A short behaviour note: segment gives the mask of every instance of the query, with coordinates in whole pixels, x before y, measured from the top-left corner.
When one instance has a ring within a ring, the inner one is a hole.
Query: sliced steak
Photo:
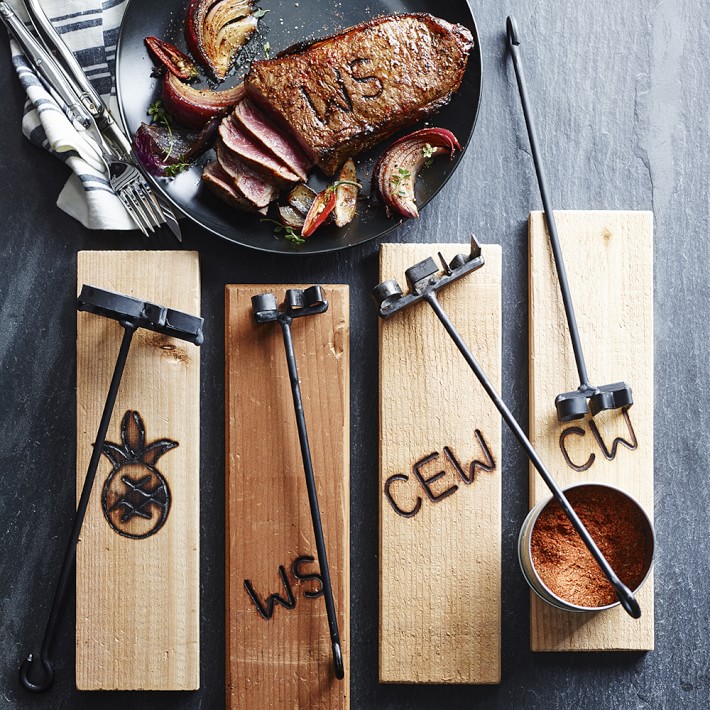
[[[234,153],[226,147],[220,139],[216,145],[217,159],[222,169],[231,179],[236,192],[258,209],[266,207],[278,197],[279,190],[277,186],[259,175],[248,166]]]
[[[217,161],[205,165],[202,175],[202,179],[207,186],[219,197],[228,204],[241,210],[245,211],[258,212],[262,214],[266,214],[266,208],[258,209],[251,203],[244,199],[236,190],[229,175],[224,170]]]
[[[248,137],[283,163],[305,183],[308,178],[308,172],[314,163],[303,152],[295,141],[276,128],[272,122],[248,100],[244,100],[234,108],[232,116]]]
[[[347,159],[371,147],[395,132],[428,116],[447,103],[462,82],[473,41],[470,30],[422,13],[386,16],[363,23],[324,40],[290,50],[273,59],[254,62],[245,80],[247,96],[294,136],[307,155],[331,176]]]
[[[279,185],[286,185],[301,181],[298,176],[270,154],[261,148],[247,136],[235,121],[230,116],[223,120],[219,129],[219,136],[225,146],[236,154],[244,162],[261,175]]]

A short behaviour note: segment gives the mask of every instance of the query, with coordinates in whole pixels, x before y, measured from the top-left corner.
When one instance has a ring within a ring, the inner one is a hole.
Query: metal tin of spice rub
[[[523,523],[518,542],[518,553],[520,565],[527,582],[537,595],[552,606],[569,611],[583,612],[598,611],[615,607],[619,604],[613,588],[604,575],[556,501],[551,498],[541,502],[532,509]],[[619,577],[634,592],[643,585],[652,567],[655,548],[655,537],[651,521],[639,503],[621,489],[601,483],[582,483],[565,489],[566,496]]]

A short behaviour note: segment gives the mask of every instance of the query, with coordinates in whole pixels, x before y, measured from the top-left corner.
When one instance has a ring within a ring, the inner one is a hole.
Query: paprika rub
[[[593,608],[607,606],[617,601],[616,593],[558,503],[553,499],[542,510],[533,528],[530,547],[532,563],[541,580],[553,594],[571,604],[582,607]],[[567,492],[568,499],[596,543],[620,579],[632,590],[636,590],[643,581],[650,566],[653,546],[652,535],[645,515],[635,502],[620,491],[602,486],[587,485],[573,488]]]

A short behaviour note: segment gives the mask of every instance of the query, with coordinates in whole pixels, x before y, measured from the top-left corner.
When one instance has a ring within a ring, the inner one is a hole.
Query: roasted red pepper
[[[186,55],[173,45],[157,38],[153,36],[145,37],[145,42],[148,47],[156,59],[174,75],[182,80],[189,81],[198,77],[198,69],[196,64]]]
[[[306,216],[304,224],[301,233],[302,237],[306,238],[312,235],[328,218],[335,208],[337,203],[337,191],[339,186],[344,185],[349,185],[362,190],[362,185],[354,181],[341,179],[330,185],[316,196]]]
[[[301,231],[302,237],[306,238],[310,236],[323,224],[334,209],[336,204],[336,191],[335,187],[331,185],[326,188],[316,196],[306,216],[303,227]]]

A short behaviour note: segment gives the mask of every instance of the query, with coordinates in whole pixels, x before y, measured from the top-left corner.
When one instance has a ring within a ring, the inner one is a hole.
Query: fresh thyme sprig
[[[423,156],[426,160],[424,164],[426,168],[430,167],[433,163],[435,153],[435,149],[433,148],[431,144],[427,143],[422,149]]]
[[[411,177],[411,172],[404,168],[399,168],[397,173],[393,174],[390,180],[392,184],[397,190],[398,197],[408,197],[408,192],[403,182]]]
[[[347,180],[337,180],[331,185],[332,189],[336,189],[342,185],[348,185],[357,188],[361,190],[363,185],[355,181]]]
[[[168,165],[163,169],[163,173],[165,176],[173,178],[177,176],[178,174],[187,170],[191,167],[190,163],[184,162],[180,162]]]
[[[293,244],[300,245],[305,243],[305,240],[300,233],[296,232],[293,227],[285,225],[275,220],[267,218],[259,220],[263,223],[270,223],[274,225],[274,233],[279,236],[281,236]]]
[[[153,122],[165,126],[168,130],[170,143],[168,151],[165,157],[165,161],[171,156],[174,145],[174,138],[170,119],[161,100],[158,100],[151,104],[148,108],[147,114],[152,118]]]

